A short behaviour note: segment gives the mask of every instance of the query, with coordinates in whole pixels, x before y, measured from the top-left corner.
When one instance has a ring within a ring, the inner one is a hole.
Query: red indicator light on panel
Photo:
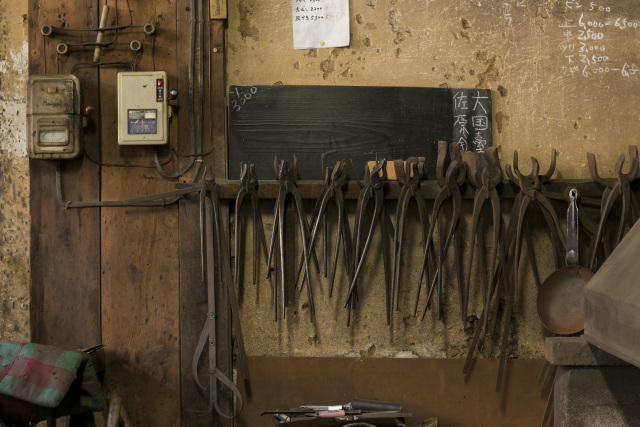
[[[157,80],[157,86],[163,86],[163,80]]]

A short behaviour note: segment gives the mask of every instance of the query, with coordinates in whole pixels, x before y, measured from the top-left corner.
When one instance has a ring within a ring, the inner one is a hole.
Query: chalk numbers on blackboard
[[[258,90],[258,88],[254,86],[250,87],[240,88],[236,86],[232,92],[231,92],[230,96],[236,98],[230,100],[230,107],[232,110],[237,112],[241,110],[252,97],[252,96],[256,94]]]
[[[626,78],[633,76],[640,75],[640,69],[635,63],[624,62],[624,58],[612,58],[610,51],[607,46],[607,40],[612,31],[626,31],[640,29],[640,20],[631,20],[625,17],[617,16],[612,11],[611,7],[595,2],[565,1],[566,8],[575,12],[573,19],[570,14],[565,15],[563,23],[559,25],[562,32],[562,41],[559,46],[564,56],[564,62],[561,69],[563,75],[574,77],[586,77],[599,74],[617,73]]]

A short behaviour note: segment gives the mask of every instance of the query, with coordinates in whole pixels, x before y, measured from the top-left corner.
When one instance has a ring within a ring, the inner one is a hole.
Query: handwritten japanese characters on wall
[[[640,20],[622,14],[616,10],[615,3],[611,6],[598,2],[578,0],[565,0],[566,13],[559,26],[562,36],[559,48],[564,58],[560,71],[563,75],[584,78],[596,75],[610,74],[627,78],[640,76],[640,67],[626,51],[615,51],[612,39],[617,36],[616,32],[622,32],[638,34],[640,27]]]
[[[461,151],[471,151],[484,152],[491,140],[491,106],[490,91],[486,90],[478,90],[461,89],[453,91],[452,99],[453,103],[454,128],[453,132],[454,140],[460,147]]]
[[[294,49],[302,49],[336,47],[348,46],[350,41],[349,26],[349,5],[348,0],[292,0],[292,13],[293,27]]]
[[[502,12],[504,21],[509,25],[513,25],[513,17],[516,10],[527,7],[527,0],[513,0],[511,1],[507,1],[502,4]]]

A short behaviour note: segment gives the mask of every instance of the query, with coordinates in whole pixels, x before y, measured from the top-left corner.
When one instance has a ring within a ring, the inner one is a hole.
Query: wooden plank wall
[[[109,395],[114,388],[121,396],[134,425],[179,425],[181,421],[180,306],[180,264],[179,243],[199,247],[199,236],[191,234],[180,240],[178,204],[165,207],[148,207],[64,209],[57,204],[55,192],[55,162],[31,161],[32,258],[32,336],[34,341],[80,348],[101,342],[105,343],[106,363],[105,389]],[[96,109],[84,138],[88,157],[63,163],[65,199],[77,201],[119,200],[173,189],[177,180],[162,178],[153,165],[154,148],[117,146],[117,72],[132,69],[127,67],[105,65],[75,68],[74,72],[82,81],[86,104]],[[172,102],[174,114],[170,126],[170,146],[160,149],[160,159],[173,159],[163,167],[169,172],[186,163],[189,147],[188,88],[191,12],[188,2],[128,0],[108,3],[111,7],[107,25],[127,25],[131,16],[134,27],[118,31],[116,45],[103,49],[102,60],[135,63],[137,71],[162,70],[168,73],[167,90],[179,89],[178,99]],[[95,32],[57,32],[52,39],[44,39],[39,32],[43,24],[71,28],[97,28],[104,1],[95,0],[30,0],[29,19],[30,73],[67,73],[75,63],[91,63],[94,48],[83,49],[79,44],[95,42]],[[222,79],[216,86],[215,143],[225,145],[224,84]],[[221,21],[211,26],[219,54],[215,57],[216,76],[223,75],[223,25]],[[201,394],[200,400],[185,400],[194,414],[206,411],[208,404]],[[224,149],[213,167],[218,176],[225,177],[226,153]],[[60,41],[72,45],[72,54],[58,58],[54,50]],[[155,41],[138,27],[148,22],[154,23],[158,29]],[[183,387],[187,396],[193,396],[194,384],[187,369]],[[138,58],[128,47],[131,40],[140,40],[144,52]],[[198,215],[186,215],[185,227],[197,230]],[[200,323],[193,306],[186,304],[182,313]],[[212,420],[196,416],[188,425],[211,425]],[[183,296],[190,300],[195,284],[186,281]],[[209,134],[209,109],[203,112],[205,133]],[[105,33],[104,41],[112,40],[114,33]],[[205,151],[212,151],[211,142],[205,142]],[[191,262],[192,252],[181,252]],[[204,55],[209,50],[205,36]],[[199,273],[199,256],[196,268]]]
[[[219,416],[215,411],[206,417],[202,415],[209,406],[208,391],[203,391],[195,386],[191,366],[193,354],[207,315],[207,292],[201,277],[200,260],[200,249],[199,210],[198,201],[191,197],[180,202],[180,226],[179,235],[180,257],[180,330],[181,370],[181,420],[183,426],[200,426],[213,425],[222,427],[233,425],[233,421]],[[224,21],[211,21],[208,35],[211,39],[211,60],[205,68],[211,65],[211,88],[208,79],[205,86],[207,93],[211,93],[211,105],[205,103],[204,126],[205,134],[204,153],[215,148],[217,154],[211,161],[212,171],[217,178],[227,178],[226,151],[224,53]],[[223,314],[228,312],[225,289],[219,289],[217,301],[217,320],[216,325],[220,342],[227,342],[228,346],[218,346],[217,358],[219,369],[231,377],[230,352],[229,315]],[[228,390],[221,386],[218,390],[218,405],[226,413],[231,413]],[[208,355],[205,350],[199,365],[199,378],[205,385],[207,380]],[[223,209],[223,216],[228,217],[228,210]]]
[[[141,421],[162,420],[169,425],[178,422],[179,396],[178,279],[178,229],[177,206],[148,208],[103,208],[101,218],[102,241],[101,246],[103,341],[106,345],[106,388],[115,387],[137,422]],[[119,36],[124,40],[139,39],[143,44],[144,53],[140,58],[138,70],[152,70],[155,62],[155,69],[168,72],[168,89],[178,87],[176,56],[188,54],[179,50],[176,41],[177,18],[186,27],[184,14],[177,15],[177,9],[166,5],[164,1],[134,1],[132,5],[133,22],[138,25],[159,20],[154,56],[152,61],[150,39],[138,29],[127,30]],[[150,166],[155,148],[121,147],[117,145],[117,97],[104,95],[117,92],[116,76],[119,69],[101,67],[102,141],[103,162],[109,164]],[[173,189],[173,183],[159,175],[154,168],[130,167],[103,167],[102,200],[120,200]],[[175,142],[186,130],[181,120],[176,120],[170,126],[170,141]],[[118,2],[118,13],[121,21],[128,22],[126,2]],[[133,53],[124,49],[118,54],[125,60],[133,60]],[[181,96],[178,102],[186,104],[186,96]],[[176,165],[165,166],[169,170]]]
[[[31,257],[31,340],[37,342],[79,348],[95,345],[101,341],[100,300],[100,209],[65,210],[57,203],[55,185],[56,161],[30,160]],[[92,52],[78,51],[70,57],[61,56],[59,62],[55,49],[58,43],[41,35],[40,28],[45,25],[76,27],[96,26],[97,16],[95,8],[89,8],[81,2],[45,1],[29,1],[29,74],[68,73],[74,64],[92,61]],[[84,157],[63,163],[63,192],[66,200],[94,200],[99,198],[100,180],[100,168]],[[97,69],[93,67],[80,67],[76,73],[83,83],[85,104],[98,108],[84,135],[85,150],[93,158],[99,158],[100,137],[99,82]],[[82,43],[90,40],[84,32],[65,36],[66,43]]]

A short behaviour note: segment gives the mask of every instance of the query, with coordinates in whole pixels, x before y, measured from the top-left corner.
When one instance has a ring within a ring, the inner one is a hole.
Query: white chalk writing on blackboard
[[[241,87],[235,86],[229,97],[236,97],[230,100],[230,108],[234,111],[240,111],[245,105],[257,92],[258,88],[254,86],[248,87]]]
[[[479,152],[484,152],[486,148],[487,142],[485,132],[489,130],[489,121],[487,108],[490,101],[489,97],[481,95],[481,91],[475,91],[476,93],[472,97],[475,102],[474,103],[472,121],[474,132],[473,142],[475,146],[475,150]]]
[[[484,152],[488,144],[488,139],[487,132],[491,132],[490,125],[490,98],[486,91],[474,90],[458,90],[453,93],[454,131],[454,139],[462,151],[471,151]]]

